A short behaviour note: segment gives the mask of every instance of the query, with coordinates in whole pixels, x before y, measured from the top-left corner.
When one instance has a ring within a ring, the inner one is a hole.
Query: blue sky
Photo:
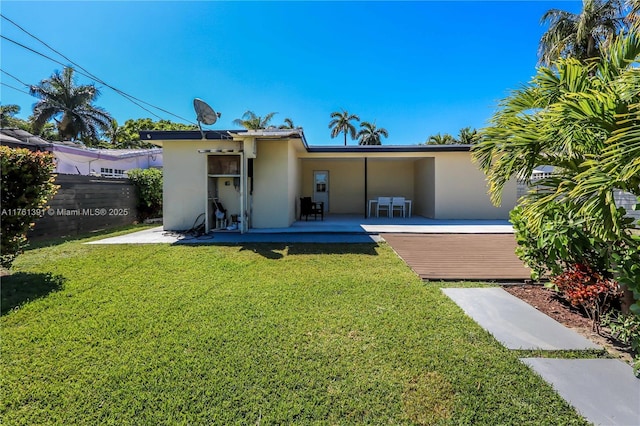
[[[271,123],[280,125],[287,116],[303,129],[310,145],[343,144],[342,138],[331,139],[328,127],[330,112],[345,109],[390,131],[383,144],[406,145],[423,143],[432,133],[457,134],[462,127],[483,128],[496,109],[498,101],[535,75],[538,41],[545,30],[539,19],[547,9],[556,8],[578,12],[582,2],[539,1],[311,2],[178,2],[164,1],[42,2],[2,0],[1,13],[113,87],[195,123],[192,100],[199,96],[223,115],[211,129],[234,129],[233,121],[249,109],[262,116],[271,111],[278,112]],[[62,66],[2,39],[0,68],[26,84],[36,84]],[[102,94],[96,102],[121,123],[130,118],[155,117],[98,82]],[[0,34],[68,64],[63,59],[4,19],[0,28]],[[0,91],[2,104],[18,104],[22,109],[19,117],[27,118],[36,99],[2,84]],[[20,82],[2,72],[0,78],[3,83],[26,91]],[[160,117],[180,122],[185,121],[151,108]],[[92,80],[79,75],[78,83],[88,84]]]

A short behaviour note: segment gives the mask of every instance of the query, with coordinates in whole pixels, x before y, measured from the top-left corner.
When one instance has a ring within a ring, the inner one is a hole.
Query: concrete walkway
[[[521,361],[530,367],[545,380],[586,419],[596,425],[620,425],[631,426],[640,425],[640,380],[634,376],[632,367],[622,361],[613,359],[576,359],[522,358]],[[447,288],[441,290],[461,307],[466,313],[509,349],[576,350],[602,349],[593,343],[540,312],[531,306],[500,288]]]
[[[613,359],[561,359],[539,358],[523,358],[522,361],[549,382],[560,395],[573,406],[588,420],[597,425],[627,425],[631,426],[640,425],[640,379],[635,378],[629,365],[619,360]]]
[[[441,290],[461,307],[467,315],[488,331],[507,348],[517,350],[577,350],[604,349],[589,340],[570,330],[525,302],[502,289],[503,288],[446,288]]]

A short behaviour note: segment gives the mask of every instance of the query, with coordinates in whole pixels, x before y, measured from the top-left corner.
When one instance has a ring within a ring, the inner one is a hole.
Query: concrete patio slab
[[[465,311],[464,312],[490,333],[499,341],[509,349],[534,350],[574,350],[603,349],[597,345],[537,310],[530,305],[500,288],[445,288],[441,290]]]
[[[165,232],[161,226],[118,236],[85,243],[90,244],[156,244],[160,243],[169,244],[230,244],[253,243],[370,243],[376,243],[381,240],[380,236],[363,233],[251,233],[241,234],[237,232],[217,232],[206,235],[196,236],[185,233]]]
[[[356,215],[327,215],[324,220],[312,221],[297,221],[287,228],[250,229],[247,233],[241,234],[237,231],[215,231],[209,234],[197,237],[188,233],[164,231],[162,226],[115,237],[107,238],[87,244],[155,244],[159,243],[180,244],[275,242],[346,243],[362,243],[377,242],[381,240],[378,234],[391,232],[420,234],[427,233],[451,233],[464,234],[483,233],[490,234],[494,233],[513,234],[513,229],[509,222],[504,220],[435,220],[422,217],[400,218],[366,218]]]
[[[620,360],[608,359],[559,359],[537,358],[524,358],[520,360],[528,365],[546,381],[550,383],[558,393],[589,421],[597,425],[640,425],[640,380],[634,376],[632,367]]]

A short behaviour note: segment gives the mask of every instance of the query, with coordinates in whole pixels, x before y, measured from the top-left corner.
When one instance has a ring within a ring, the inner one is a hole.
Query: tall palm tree
[[[258,116],[252,111],[248,110],[243,114],[242,118],[236,119],[233,122],[233,124],[238,125],[245,128],[245,129],[252,130],[266,129],[273,117],[278,112],[271,112],[264,116],[265,117]]]
[[[611,192],[616,187],[640,197],[640,68],[634,66],[640,59],[640,34],[632,33],[614,40],[599,63],[583,63],[573,58],[561,59],[555,62],[556,71],[542,66],[532,82],[501,102],[501,108],[491,119],[491,125],[483,130],[483,140],[472,148],[472,156],[487,174],[493,203],[499,204],[502,190],[512,177],[527,179],[536,167],[543,165],[554,166],[554,175],[540,184],[551,189],[545,193],[531,194],[536,201],[531,205],[541,207],[545,202],[575,200],[593,231],[599,234],[618,234],[622,228],[620,223],[616,222],[618,213]]]
[[[45,124],[52,119],[57,123],[58,135],[61,140],[75,140],[80,139],[89,144],[97,143],[99,130],[106,131],[110,126],[112,117],[103,109],[93,105],[99,95],[99,91],[93,84],[87,85],[76,85],[74,75],[74,69],[70,67],[65,67],[62,72],[56,71],[50,78],[43,80],[37,85],[32,85],[29,90],[30,94],[40,99],[34,107],[32,118],[33,129],[36,133],[40,132]]]
[[[439,133],[435,134],[437,135],[432,135],[428,137],[426,144],[429,145],[443,145],[454,144],[457,142],[454,137],[450,134],[446,133],[443,136]]]
[[[388,137],[388,131],[384,128],[377,128],[375,123],[370,123],[365,121],[360,124],[361,130],[356,134],[359,139],[359,145],[381,145],[381,136]]]
[[[614,272],[618,281],[639,294],[640,239],[633,236],[633,223],[616,203],[614,192],[618,190],[626,191],[640,198],[640,69],[637,65],[640,60],[640,35],[632,27],[629,33],[616,38],[602,53],[599,62],[581,62],[574,58],[561,58],[554,63],[554,69],[541,67],[531,82],[500,103],[501,109],[491,118],[491,125],[483,130],[483,140],[472,148],[472,155],[487,175],[492,201],[499,205],[503,189],[512,178],[528,179],[535,168],[541,165],[554,166],[554,173],[549,177],[537,181],[537,188],[528,192],[520,201],[521,216],[529,229],[542,230],[551,221],[567,222],[566,226],[581,227],[588,237],[602,242],[605,248],[598,253],[609,262],[608,269]],[[572,244],[573,236],[570,232],[556,237],[563,250]],[[553,215],[555,205],[567,209],[571,222]],[[636,308],[640,310],[640,300],[636,299]]]
[[[473,144],[478,141],[480,136],[475,128],[472,131],[470,127],[467,127],[460,129],[457,141],[461,144]]]
[[[111,144],[114,148],[120,143],[120,138],[124,132],[123,128],[118,123],[116,119],[112,119],[109,127],[105,132],[104,136],[107,138],[107,142]]]
[[[538,51],[539,64],[548,66],[561,57],[573,57],[580,60],[585,60],[599,57],[601,49],[607,46],[623,27],[624,23],[623,13],[625,4],[624,0],[583,0],[582,11],[577,14],[557,9],[548,10],[541,18],[541,23],[550,25],[548,29],[541,38]]]
[[[331,129],[331,137],[333,138],[337,137],[340,133],[344,133],[344,141],[345,147],[347,144],[347,134],[350,134],[351,139],[356,139],[357,135],[355,126],[350,122],[355,121],[360,121],[359,115],[353,114],[349,114],[345,109],[341,112],[332,112],[330,116],[332,119],[330,122],[328,127]]]

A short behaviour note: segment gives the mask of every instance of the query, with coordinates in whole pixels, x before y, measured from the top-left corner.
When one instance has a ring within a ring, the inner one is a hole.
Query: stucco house
[[[411,201],[412,214],[437,219],[506,219],[516,202],[517,185],[515,181],[504,190],[502,207],[495,207],[490,203],[484,174],[471,161],[469,145],[364,146],[309,146],[301,129],[285,130],[267,129],[258,131],[236,130],[196,131],[141,131],[141,138],[162,147],[164,152],[164,184],[163,215],[165,230],[189,230],[200,220],[204,222],[207,232],[221,227],[215,213],[220,207],[227,212],[226,218],[237,217],[240,231],[245,232],[253,228],[286,228],[296,221],[300,212],[300,196],[324,202],[325,213],[333,215],[348,214],[369,215],[369,201],[381,196],[404,197]]]
[[[64,142],[50,142],[21,129],[0,129],[0,144],[15,148],[25,148],[35,151],[49,151],[55,158],[55,165],[54,174],[73,174],[125,178],[127,171],[136,168],[146,169],[151,168],[162,168],[163,162],[163,152],[161,148],[127,149],[117,149],[89,148],[77,143],[68,141]]]
[[[105,149],[87,148],[71,143],[52,143],[48,150],[56,157],[56,166],[55,173],[66,174],[76,174],[123,178],[127,178],[127,171],[134,169],[163,168],[163,152],[161,148],[143,149]]]

